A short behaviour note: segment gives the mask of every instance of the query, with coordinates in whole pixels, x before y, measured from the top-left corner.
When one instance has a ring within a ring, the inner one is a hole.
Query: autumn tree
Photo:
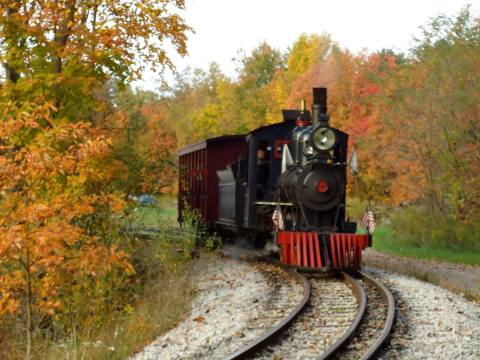
[[[104,0],[100,1],[87,1],[69,0],[53,2],[18,1],[2,2],[3,14],[0,25],[3,36],[1,57],[9,80],[15,82],[37,72],[45,74],[58,74],[66,72],[87,71],[98,78],[110,73],[124,79],[139,77],[146,64],[150,64],[155,70],[155,65],[173,66],[164,46],[167,41],[182,55],[186,53],[186,33],[189,29],[177,12],[171,12],[172,6],[183,10],[184,0],[166,1],[120,2]]]
[[[359,54],[356,59],[355,71],[352,77],[348,116],[345,124],[349,134],[350,145],[356,149],[361,160],[360,173],[360,186],[357,195],[366,198],[384,201],[390,198],[392,171],[390,167],[396,160],[388,156],[390,148],[391,138],[395,134],[390,132],[385,123],[378,102],[388,96],[388,80],[397,69],[397,64],[393,56],[374,53],[372,54]],[[409,192],[412,196],[414,191]]]
[[[328,89],[328,107],[332,125],[336,126],[348,132],[349,130],[348,123],[348,119],[350,115],[352,94],[352,84],[358,65],[358,56],[356,56],[346,49],[341,49],[332,53],[332,57],[335,64],[336,72],[336,79]]]
[[[131,267],[124,252],[118,250],[118,245],[100,236],[93,222],[101,216],[98,208],[121,210],[121,203],[116,197],[103,193],[92,193],[89,188],[94,184],[108,180],[108,172],[98,170],[97,162],[109,151],[109,141],[92,127],[82,123],[54,122],[55,107],[47,102],[42,108],[35,104],[24,103],[19,114],[15,105],[5,108],[4,117],[0,125],[0,135],[4,142],[0,159],[2,170],[0,174],[0,288],[0,315],[4,316],[20,312],[26,327],[26,358],[30,357],[32,352],[32,339],[39,324],[55,316],[61,326],[76,326],[79,322],[80,307],[87,304],[78,302],[80,292],[98,298],[98,284],[116,272],[112,269],[131,272]],[[26,140],[35,132],[35,141]]]
[[[480,80],[477,70],[480,64],[480,31],[478,19],[473,16],[468,8],[464,8],[454,19],[442,16],[436,18],[423,29],[423,36],[418,41],[413,53],[413,61],[399,73],[395,80],[394,91],[384,106],[390,109],[386,117],[387,124],[396,129],[398,135],[393,144],[397,150],[398,164],[405,168],[413,163],[420,167],[420,172],[405,174],[396,186],[416,186],[427,201],[430,213],[436,217],[437,212],[465,223],[472,223],[478,214],[479,195],[478,170],[478,150],[479,142],[478,133],[480,109],[476,100],[479,95],[478,85]],[[401,172],[398,165],[396,171]]]
[[[115,114],[120,124],[112,134],[115,139],[113,145],[113,157],[118,165],[123,167],[123,174],[115,178],[115,187],[124,191],[127,196],[131,194],[138,194],[145,192],[160,193],[171,187],[175,173],[175,152],[177,140],[174,129],[168,121],[165,110],[156,93],[141,91],[135,92],[128,88],[117,93],[113,100],[118,108]]]
[[[281,109],[291,107],[294,99],[297,99],[299,83],[302,83],[299,79],[308,71],[312,71],[311,68],[327,60],[331,54],[338,46],[332,40],[329,34],[323,33],[321,34],[301,34],[286,54],[286,68],[276,72],[274,78],[266,88],[270,105],[267,115],[267,122],[270,123],[278,122]]]
[[[238,128],[242,123],[238,121],[239,115],[236,108],[235,89],[236,84],[222,73],[218,64],[212,63],[207,71],[199,69],[187,69],[182,73],[178,74],[170,93],[163,96],[160,100],[161,107],[165,112],[165,122],[170,129],[175,129],[178,147],[210,137],[239,132]]]
[[[264,41],[248,55],[244,54],[239,58],[238,77],[238,85],[235,89],[235,96],[237,106],[235,110],[240,116],[239,122],[243,125],[238,129],[240,133],[250,131],[267,123],[267,116],[268,112],[272,111],[268,93],[269,89],[267,85],[272,81],[276,73],[284,70],[285,66],[284,56],[278,50],[273,48]],[[277,118],[281,115],[278,111]]]
[[[311,35],[304,34],[300,35],[293,45],[288,54],[287,63],[287,69],[290,77],[296,77],[302,74],[306,71],[313,65],[327,59],[333,49],[336,48],[336,44],[332,40],[329,34],[325,33],[319,34],[309,34]]]
[[[65,0],[44,2],[16,0],[1,2],[0,31],[0,58],[6,78],[0,85],[0,165],[0,318],[5,321],[15,315],[25,326],[25,354],[25,358],[31,358],[34,336],[41,336],[46,323],[55,334],[73,333],[81,318],[87,317],[95,323],[105,306],[117,307],[123,296],[117,292],[132,269],[113,225],[113,214],[121,209],[121,195],[112,193],[119,166],[112,155],[112,130],[121,125],[122,118],[116,116],[115,104],[109,100],[107,81],[122,83],[138,78],[147,65],[158,71],[173,66],[166,50],[169,46],[182,55],[186,54],[186,35],[189,29],[178,12],[185,6],[183,0],[130,2]]]
[[[286,106],[289,108],[297,108],[302,100],[306,100],[307,106],[311,107],[313,101],[312,88],[317,87],[328,87],[330,90],[337,81],[338,73],[336,60],[333,56],[329,56],[328,58],[312,65],[291,84],[290,92],[286,100]]]

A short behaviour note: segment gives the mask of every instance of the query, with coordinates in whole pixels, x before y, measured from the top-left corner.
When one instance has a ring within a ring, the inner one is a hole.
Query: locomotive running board
[[[293,206],[293,203],[287,202],[279,202],[261,201],[255,201],[254,204],[257,205],[267,205],[278,206],[276,205],[285,206]]]
[[[281,262],[287,265],[304,268],[325,269],[329,268],[346,270],[359,269],[361,264],[362,251],[368,246],[369,236],[366,234],[352,234],[340,233],[322,234],[315,232],[306,232],[278,231],[276,234],[277,244],[282,248],[280,252]]]

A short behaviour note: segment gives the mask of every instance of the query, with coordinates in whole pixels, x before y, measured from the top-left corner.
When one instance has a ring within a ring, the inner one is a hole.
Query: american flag
[[[277,205],[274,211],[272,216],[272,220],[277,230],[283,230],[284,228],[284,223],[283,216],[282,214],[280,205]]]
[[[368,204],[368,206],[362,218],[362,225],[365,230],[367,230],[368,234],[373,234],[376,225],[375,222],[375,217],[373,211],[370,206],[370,204]]]

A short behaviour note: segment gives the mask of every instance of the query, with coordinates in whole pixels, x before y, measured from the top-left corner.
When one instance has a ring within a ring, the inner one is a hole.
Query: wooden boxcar
[[[247,146],[245,140],[245,135],[231,135],[212,138],[193,144],[181,149],[178,153],[179,159],[179,181],[178,222],[183,223],[185,212],[185,207],[197,211],[205,221],[209,230],[213,230],[218,216],[218,205],[219,203],[217,171],[225,168],[228,164],[246,158],[247,150]]]

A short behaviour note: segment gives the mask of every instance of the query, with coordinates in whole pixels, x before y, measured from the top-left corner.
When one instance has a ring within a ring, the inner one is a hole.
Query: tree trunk
[[[27,280],[27,291],[26,308],[26,312],[27,320],[26,318],[27,340],[25,358],[26,360],[30,360],[32,355],[31,353],[32,343],[32,287],[30,267],[30,257],[28,245],[27,246],[26,255],[26,259],[25,268]]]
[[[17,48],[17,42],[19,41],[18,36],[18,32],[16,28],[16,24],[12,21],[13,15],[18,11],[12,7],[8,7],[6,10],[7,23],[6,28],[6,41],[8,49]],[[11,81],[11,82],[15,83],[19,80],[20,76],[18,72],[13,68],[9,62],[6,62],[3,64],[5,72],[7,81]],[[14,1],[18,3],[18,0]]]
[[[54,69],[55,73],[60,74],[62,71],[62,59],[60,55],[66,46],[71,32],[71,28],[73,23],[76,7],[75,1],[71,1],[67,4],[66,11],[66,15],[62,23],[58,32],[54,38],[54,42],[56,46],[56,50],[57,54],[53,59],[54,65]]]

